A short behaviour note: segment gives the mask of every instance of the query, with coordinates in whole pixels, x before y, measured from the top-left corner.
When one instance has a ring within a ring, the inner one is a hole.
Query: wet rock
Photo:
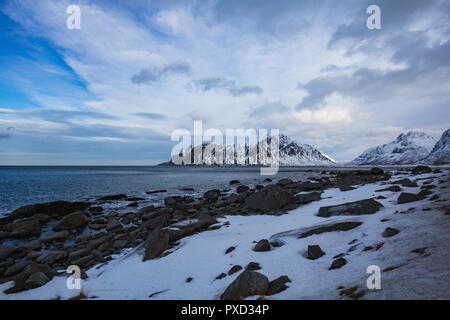
[[[149,191],[145,193],[148,194],[154,194],[161,193],[165,193],[168,191],[166,190],[155,190],[153,191]]]
[[[84,225],[90,222],[91,219],[84,212],[78,211],[80,212],[75,212],[68,215],[67,215],[53,227],[53,230],[58,231],[75,229]]]
[[[339,259],[335,259],[329,268],[329,270],[332,270],[342,268],[346,263],[347,265],[347,260],[344,258],[337,258]]]
[[[250,262],[246,267],[245,269],[250,271],[254,271],[259,270],[261,269],[261,265],[260,267],[259,263],[255,262]]]
[[[289,287],[285,284],[292,281],[286,276],[280,276],[280,277],[276,279],[271,281],[269,284],[269,288],[266,294],[268,296],[276,294],[285,290]]]
[[[308,259],[315,260],[325,255],[325,252],[323,252],[319,245],[309,245],[308,247],[307,256],[308,254]]]
[[[306,204],[311,202],[320,200],[321,198],[321,193],[319,192],[310,192],[312,193],[308,193],[300,194],[295,196],[295,202],[298,204]]]
[[[221,300],[240,300],[245,298],[245,297],[257,295],[264,295],[268,293],[269,287],[269,281],[266,276],[260,273],[252,271],[244,271],[229,285],[225,291],[221,296]]]
[[[55,241],[65,241],[69,237],[69,233],[66,229],[65,231],[56,232],[48,235],[40,239],[45,243]]]
[[[32,261],[27,260],[25,261],[16,263],[11,266],[5,271],[4,276],[7,277],[11,276],[20,272],[24,270],[31,262]]]
[[[373,199],[365,199],[363,200],[346,203],[340,205],[336,205],[324,207],[321,207],[319,210],[318,216],[323,217],[337,216],[344,215],[357,215],[372,214],[378,211],[383,205],[375,200]]]
[[[255,246],[254,245],[253,251],[260,252],[270,251],[271,247],[269,241],[267,239],[263,239],[259,241],[258,242]]]
[[[13,223],[12,228],[12,232],[10,233],[10,237],[15,238],[24,238],[34,236],[39,236],[41,232],[41,229],[38,221],[33,219],[30,220],[17,222]]]
[[[410,171],[414,174],[432,173],[432,169],[430,167],[422,165],[420,165],[415,167]]]
[[[204,193],[203,197],[208,200],[217,200],[220,193],[220,190],[214,189],[212,190],[210,190]]]
[[[243,269],[242,268],[240,265],[236,265],[232,267],[228,272],[228,274],[229,276]]]
[[[245,192],[249,190],[249,187],[244,185],[240,185],[236,188],[236,192],[239,193],[237,194]]]
[[[37,272],[33,274],[25,281],[25,288],[28,290],[40,287],[44,285],[51,280],[42,272]]]
[[[416,187],[418,186],[416,182],[406,178],[404,179],[403,179],[392,182],[392,184],[399,184],[403,186],[404,187]]]
[[[91,205],[89,202],[74,202],[60,201],[51,202],[23,206],[13,211],[11,215],[14,219],[27,217],[31,217],[37,214],[57,215],[61,216],[66,215],[73,212],[85,210],[87,208]]]
[[[347,231],[355,228],[363,224],[361,223],[363,222],[355,221],[351,221],[347,222],[342,222],[328,225],[310,228],[310,229],[305,231],[297,237],[300,238],[304,238],[315,234],[319,234],[327,232],[342,231]]]
[[[153,259],[159,257],[161,253],[168,249],[169,241],[169,233],[165,230],[154,230],[150,232],[145,249],[145,253],[143,261]]]
[[[295,197],[288,191],[278,186],[270,186],[272,187],[267,187],[259,191],[252,194],[247,198],[245,202],[247,206],[251,209],[265,213],[267,212],[274,211],[281,209],[286,205],[291,204],[295,202]]]
[[[397,203],[400,204],[408,203],[417,201],[425,199],[426,195],[426,193],[422,191],[417,194],[408,193],[404,192],[401,193],[397,200]]]
[[[386,228],[384,232],[382,234],[383,237],[386,238],[394,236],[398,234],[399,232],[400,231],[394,228],[388,228],[390,227]]]
[[[399,192],[403,190],[398,186],[394,185],[396,186],[392,186],[385,188],[376,190],[375,192],[384,192],[384,191]]]
[[[238,184],[240,184],[240,181],[238,180],[232,180],[228,183],[231,185]]]
[[[120,200],[124,200],[128,198],[127,195],[123,194],[117,194],[115,195],[110,195],[102,197],[97,199],[99,201],[109,201]]]

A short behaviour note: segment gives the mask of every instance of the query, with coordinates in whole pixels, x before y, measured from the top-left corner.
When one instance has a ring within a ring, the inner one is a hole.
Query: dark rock
[[[228,183],[231,185],[235,184],[239,184],[241,182],[238,180],[232,180]]]
[[[341,185],[343,186],[339,186],[340,191],[344,191],[342,192],[354,190],[357,188],[355,187],[354,187],[346,185]]]
[[[335,259],[329,268],[329,270],[331,270],[338,269],[344,266],[347,262],[348,261],[344,258],[337,258],[339,259]]]
[[[148,220],[142,224],[142,228],[148,230],[159,229],[161,228],[168,222],[169,218],[169,214],[165,213]]]
[[[148,194],[152,194],[161,193],[165,193],[168,191],[166,190],[155,190],[153,191],[149,191],[145,193]]]
[[[265,294],[268,295],[268,296],[276,294],[285,290],[289,287],[285,284],[292,281],[286,276],[282,276],[278,278],[274,280],[272,280],[269,284],[269,288],[267,293]]]
[[[7,277],[11,276],[20,272],[24,270],[31,262],[32,261],[27,260],[25,261],[16,263],[11,266],[4,272],[4,276]]]
[[[254,245],[253,251],[260,252],[270,251],[271,248],[270,245],[269,241],[267,239],[263,239],[259,241],[258,242],[255,246]]]
[[[191,192],[196,190],[194,188],[186,187],[181,189],[182,191],[186,191]]]
[[[229,247],[225,252],[225,254],[227,254],[233,251],[234,249],[235,251],[235,247],[233,246]]]
[[[426,195],[426,193],[422,191],[417,194],[402,192],[398,198],[397,203],[400,204],[408,203],[417,201],[425,199]]]
[[[243,268],[239,265],[236,265],[232,267],[228,272],[228,274],[229,276],[241,270]]]
[[[192,223],[182,227],[178,230],[169,230],[170,240],[172,242],[188,236],[196,232],[209,227],[210,226],[218,222],[217,221],[217,220],[213,218],[208,217],[206,218],[202,218],[197,222]]]
[[[127,201],[134,202],[146,200],[145,198],[139,197],[129,197],[125,200]]]
[[[359,201],[351,202],[333,206],[321,207],[319,210],[318,216],[323,217],[337,216],[344,215],[357,215],[372,214],[378,211],[383,205],[375,200],[373,199],[365,199]]]
[[[68,254],[66,251],[57,250],[54,250],[50,251],[46,251],[41,254],[36,260],[37,263],[42,264],[50,265],[56,262],[66,258]]]
[[[24,284],[26,290],[27,289],[28,290],[40,287],[44,285],[48,282],[50,281],[50,280],[45,273],[41,272],[37,272],[28,277]]]
[[[45,243],[47,242],[67,240],[68,236],[69,238],[69,233],[66,229],[65,231],[56,232],[45,236],[46,237],[41,238],[41,240]]]
[[[371,167],[370,173],[376,175],[380,175],[384,174],[384,170],[381,170],[383,169],[377,167],[373,167],[372,169]]]
[[[309,193],[305,193],[301,194],[295,196],[295,202],[298,204],[306,204],[311,202],[320,200],[321,198],[321,193],[319,192],[313,192]]]
[[[404,179],[403,179],[392,182],[392,184],[399,184],[403,186],[404,187],[416,187],[418,186],[416,182],[406,178]]]
[[[278,185],[283,187],[294,183],[295,182],[291,179],[287,178],[282,178],[284,179],[280,179],[277,184],[278,184]]]
[[[10,237],[15,238],[24,238],[34,236],[39,236],[41,233],[41,229],[38,221],[33,219],[30,220],[22,221],[21,221],[13,223],[12,228],[12,232],[10,233]]]
[[[301,191],[308,191],[320,189],[324,187],[324,183],[322,182],[305,182],[301,183],[298,183],[297,185],[297,189]]]
[[[259,270],[261,269],[261,265],[260,267],[259,263],[255,262],[250,262],[246,267],[245,269],[250,271],[254,271]]]
[[[308,253],[307,251],[308,257],[309,259],[314,260],[319,258],[326,254],[323,252],[319,245],[309,245],[308,248]]]
[[[4,239],[8,237],[9,237],[9,232],[5,231],[0,231],[0,240]]]
[[[269,287],[269,281],[266,276],[260,273],[252,271],[244,271],[229,285],[225,291],[221,296],[221,300],[240,300],[246,297],[256,295],[264,295],[268,293]]]
[[[164,251],[168,249],[169,241],[169,233],[165,230],[154,230],[150,232],[148,237],[147,242],[145,249],[145,253],[143,261],[154,259],[160,256]]]
[[[362,223],[363,222],[355,221],[351,221],[347,222],[342,222],[324,226],[316,227],[310,229],[302,233],[298,238],[304,238],[315,234],[319,234],[327,232],[342,231],[347,231],[355,228],[361,225]]]
[[[414,174],[432,173],[432,169],[430,167],[422,165],[420,165],[415,167],[410,171]]]
[[[43,203],[38,204],[28,205],[21,207],[12,212],[11,216],[15,219],[27,217],[31,217],[37,214],[58,215],[65,215],[74,212],[84,210],[91,205],[89,202],[76,202],[58,201],[53,202]]]
[[[272,179],[270,178],[266,178],[265,181],[268,182],[272,182]]]
[[[49,216],[46,214],[39,213],[34,215],[33,214],[33,219],[38,221],[41,224],[45,223],[51,220]]]
[[[84,225],[90,222],[91,219],[83,212],[78,211],[80,212],[75,212],[68,215],[67,215],[53,227],[53,230],[58,231],[75,229]]]
[[[249,190],[249,187],[244,185],[240,185],[236,188],[236,192],[238,193],[242,193],[245,192]]]
[[[206,199],[211,200],[217,200],[220,193],[220,190],[214,189],[212,190],[210,190],[204,193],[203,197]]]
[[[41,239],[35,239],[30,241],[23,246],[21,247],[28,250],[40,250],[42,245],[42,243]]]
[[[295,202],[295,198],[289,191],[285,190],[278,186],[271,186],[263,189],[250,195],[245,201],[247,206],[251,209],[259,211],[264,213],[281,209],[286,205],[291,204]]]
[[[382,189],[377,190],[374,192],[382,192],[384,191],[399,192],[403,190],[398,186],[394,185],[396,186],[392,186]]]
[[[383,231],[382,236],[386,238],[394,236],[398,234],[399,232],[400,231],[394,228],[388,228],[390,227],[386,228],[384,232]]]
[[[89,208],[89,212],[93,213],[94,214],[98,214],[102,212],[103,212],[103,208],[100,206],[93,206]]]
[[[107,231],[111,231],[124,228],[123,227],[122,224],[116,219],[112,219],[107,223],[106,228]]]
[[[226,274],[224,273],[219,274],[216,278],[216,280],[218,280],[222,279],[226,277]]]
[[[190,283],[193,279],[192,277],[188,277],[185,281],[186,283]]]
[[[138,206],[138,202],[133,202],[131,203],[130,203],[126,206],[129,207],[137,207]]]
[[[120,200],[124,200],[128,198],[127,195],[123,194],[117,194],[115,195],[110,195],[99,198],[97,199],[100,201],[109,201]]]
[[[176,199],[173,197],[168,197],[164,199],[164,203],[166,206],[170,206],[175,204],[176,203]]]

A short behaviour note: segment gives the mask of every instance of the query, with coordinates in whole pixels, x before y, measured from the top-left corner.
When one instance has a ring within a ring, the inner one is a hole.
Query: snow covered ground
[[[322,195],[323,199],[300,207],[282,216],[259,215],[253,216],[227,216],[218,221],[222,224],[228,221],[229,225],[216,230],[199,233],[183,239],[169,254],[159,259],[142,262],[142,252],[127,250],[106,265],[97,266],[87,271],[89,278],[82,283],[82,292],[93,299],[218,299],[230,283],[238,276],[239,272],[216,281],[218,274],[225,273],[234,265],[240,265],[244,268],[251,261],[259,263],[262,268],[259,272],[272,280],[286,274],[291,280],[288,289],[265,299],[341,299],[337,286],[348,288],[356,285],[365,291],[364,299],[450,299],[450,217],[437,209],[449,203],[448,183],[438,184],[439,178],[448,181],[448,173],[415,175],[420,187],[402,188],[406,192],[418,193],[425,177],[434,177],[432,183],[437,187],[431,191],[447,202],[426,200],[397,205],[398,192],[374,192],[385,186],[380,183],[365,185],[354,190],[342,192],[338,189],[328,189]],[[363,221],[362,225],[349,231],[329,232],[300,239],[285,233],[280,237],[286,244],[267,252],[253,252],[254,241],[270,238],[280,233],[326,222],[342,220]],[[324,218],[316,216],[320,207],[375,197],[382,195],[387,199],[377,200],[385,207],[373,215]],[[44,286],[36,289],[10,295],[0,295],[0,299],[66,299],[79,295],[79,290],[66,289],[67,276],[58,276]],[[382,269],[400,266],[393,270],[381,272],[381,290],[369,290],[366,286],[367,275],[366,270],[369,265],[377,265]],[[326,254],[317,260],[310,260],[305,257],[308,245],[319,245]],[[340,269],[328,270],[336,254],[345,253],[347,264]],[[386,227],[397,228],[401,233],[389,238],[383,238],[382,234]],[[365,246],[375,246],[381,242],[385,244],[378,250],[362,251]],[[423,254],[410,252],[415,249],[427,247]],[[12,284],[8,283],[0,286],[1,293]],[[237,248],[230,253],[225,254],[226,249],[232,246]],[[402,175],[391,177],[395,180],[406,177]],[[194,279],[189,283],[185,281],[189,276]],[[355,250],[348,252],[349,248],[356,245]]]

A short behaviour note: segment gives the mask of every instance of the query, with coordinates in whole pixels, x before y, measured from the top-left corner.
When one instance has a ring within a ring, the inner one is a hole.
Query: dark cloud
[[[163,115],[158,113],[135,113],[137,116],[149,119],[156,120],[161,120],[166,119],[166,116]]]
[[[227,90],[230,95],[235,97],[239,97],[248,94],[255,94],[259,95],[263,92],[262,88],[258,86],[238,86],[234,80],[230,80],[220,77],[211,77],[192,81],[194,86],[202,91],[206,91],[223,89]]]
[[[173,63],[165,66],[161,68],[153,67],[147,68],[142,70],[132,77],[131,81],[136,84],[149,84],[160,80],[170,75],[186,75],[191,73],[191,67],[189,64],[182,62],[176,62],[178,63]]]

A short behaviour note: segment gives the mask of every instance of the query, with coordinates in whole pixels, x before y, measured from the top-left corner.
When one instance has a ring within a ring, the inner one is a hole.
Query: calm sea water
[[[143,204],[160,202],[164,198],[170,195],[187,194],[197,195],[213,188],[225,189],[230,188],[229,181],[236,179],[247,185],[251,186],[264,182],[265,176],[261,176],[259,168],[253,167],[144,167],[126,167],[122,166],[110,167],[87,166],[79,167],[74,166],[66,167],[0,167],[0,215],[4,215],[21,206],[28,204],[60,200],[76,201],[87,200],[92,200],[105,195],[123,193],[129,196],[143,197],[147,199]],[[325,169],[318,167],[282,167],[277,175],[270,177],[275,180],[285,177],[289,177],[295,180],[306,180],[311,174],[308,170],[319,172]],[[165,189],[169,191],[163,194],[147,195],[146,191],[158,190]],[[182,188],[195,188],[194,192],[181,191]]]

